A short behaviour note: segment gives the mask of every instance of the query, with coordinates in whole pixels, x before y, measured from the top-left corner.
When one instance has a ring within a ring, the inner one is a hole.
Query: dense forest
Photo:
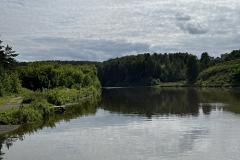
[[[186,85],[196,85],[195,81],[198,81],[199,75],[202,72],[216,65],[220,66],[226,62],[235,60],[240,58],[240,50],[236,50],[229,53],[224,54],[219,57],[215,58],[210,56],[207,52],[202,53],[201,57],[199,58],[194,55],[188,53],[156,54],[158,53],[150,54],[149,53],[136,55],[127,56],[119,58],[111,59],[100,64],[98,64],[98,72],[99,78],[103,86],[144,86],[157,85],[172,82],[181,82]],[[239,74],[239,71],[236,71],[233,76]],[[239,83],[235,81],[235,86]],[[200,85],[204,83],[196,83]]]

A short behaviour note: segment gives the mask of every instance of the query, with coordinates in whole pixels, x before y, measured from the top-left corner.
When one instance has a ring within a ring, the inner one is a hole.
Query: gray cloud
[[[196,22],[195,23],[193,22],[189,22],[185,23],[179,23],[177,24],[180,29],[191,34],[206,34],[208,31],[208,29],[204,26]]]
[[[181,30],[190,34],[206,34],[208,31],[207,26],[204,24],[202,24],[191,18],[192,17],[188,15],[178,14],[177,14],[175,18],[176,18],[176,24]]]
[[[56,0],[52,1],[46,0],[1,0],[0,29],[1,40],[12,45],[15,50],[20,54],[19,60],[31,60],[46,59],[50,58],[94,60],[104,60],[113,57],[147,51],[166,52],[170,51],[175,53],[179,51],[200,54],[205,51],[212,52],[216,55],[239,48],[238,40],[240,35],[240,14],[239,10],[240,6],[239,0],[213,0],[209,1],[203,0],[150,0],[146,1],[138,0],[106,0],[102,1],[96,0]]]
[[[3,2],[1,3],[7,3],[11,5],[13,5],[22,6],[20,7],[24,6],[24,0],[18,1],[20,0],[2,0]]]
[[[127,54],[132,54],[137,53],[146,52],[150,50],[150,46],[148,44],[140,43],[133,43],[127,42],[123,40],[117,40],[93,39],[88,39],[74,40],[66,38],[61,38],[43,37],[39,38],[33,39],[33,43],[34,42],[41,46],[46,46],[46,48],[42,48],[36,51],[31,51],[30,53],[26,52],[27,53],[22,53],[21,58],[23,60],[34,60],[39,59],[44,60],[48,59],[61,60],[72,60],[70,59],[79,60],[104,60],[113,57],[121,56]]]
[[[180,13],[177,13],[175,17],[177,21],[187,21],[191,20],[191,17],[189,15],[185,15]]]

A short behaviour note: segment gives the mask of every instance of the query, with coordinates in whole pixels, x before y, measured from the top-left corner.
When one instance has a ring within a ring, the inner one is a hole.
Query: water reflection
[[[29,135],[34,133],[47,127],[48,128],[55,128],[56,124],[59,122],[63,121],[68,122],[73,119],[77,118],[81,116],[85,116],[95,114],[97,110],[97,105],[99,100],[91,100],[83,103],[74,105],[67,107],[65,113],[63,114],[57,114],[50,118],[40,123],[23,125],[21,126],[17,129],[8,133],[2,134],[0,134],[0,160],[4,158],[3,157],[4,153],[2,152],[2,148],[4,144],[8,149],[12,146],[14,142],[18,140],[23,141],[24,139],[24,135],[28,134]]]
[[[173,115],[171,114],[180,115],[192,115],[197,116],[199,113],[199,109],[201,108],[204,114],[210,114],[211,110],[216,104],[220,107],[224,106],[220,104],[228,104],[228,107],[223,109],[239,113],[240,113],[240,99],[240,95],[238,90],[208,89],[182,88],[158,88],[160,89],[152,88],[123,88],[121,89],[107,89],[103,90],[102,107],[103,108],[110,111],[125,114],[134,114],[146,116],[150,118],[154,115]]]
[[[124,88],[120,89],[103,89],[102,100],[100,106],[95,103],[87,103],[80,106],[74,106],[69,108],[64,115],[58,115],[47,120],[41,124],[23,126],[17,130],[0,137],[0,156],[14,159],[20,155],[22,159],[44,159],[44,158],[61,160],[68,159],[74,160],[81,159],[91,160],[92,159],[120,159],[168,159],[166,160],[204,159],[235,159],[240,156],[240,138],[239,134],[240,130],[238,126],[240,122],[240,94],[239,90],[225,89],[205,89],[183,88],[163,88],[159,89],[151,88]],[[34,149],[37,143],[39,150]],[[24,143],[19,143],[20,139]],[[9,150],[6,149],[13,145]]]

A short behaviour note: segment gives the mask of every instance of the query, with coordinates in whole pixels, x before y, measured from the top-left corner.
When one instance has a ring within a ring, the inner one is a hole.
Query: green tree
[[[212,65],[212,63],[213,57],[210,57],[208,53],[207,52],[203,52],[205,53],[202,53],[200,61],[200,69],[201,71],[205,69],[206,69]]]
[[[13,70],[12,70],[14,65],[16,62],[15,57],[19,54],[15,54],[15,50],[14,52],[11,47],[2,45],[2,41],[0,39],[0,96],[2,96],[6,94],[18,93],[21,87],[18,77],[17,73]],[[11,72],[8,71],[11,69]]]
[[[226,53],[221,55],[222,62],[223,61],[228,61],[233,60],[240,59],[240,50],[234,50],[230,53]]]
[[[12,67],[16,62],[15,57],[19,55],[17,54],[14,53],[16,52],[11,49],[13,48],[7,45],[7,46],[2,45],[2,41],[0,39],[0,67],[5,68],[3,69],[8,69]]]
[[[189,58],[187,64],[187,82],[190,84],[194,84],[194,83],[196,80],[198,76],[199,72],[199,66],[198,61],[196,56],[192,56],[190,57]]]

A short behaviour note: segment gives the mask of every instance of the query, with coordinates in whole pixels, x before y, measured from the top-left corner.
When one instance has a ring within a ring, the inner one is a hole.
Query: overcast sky
[[[234,49],[240,49],[240,0],[0,0],[0,39],[13,46],[20,55],[17,59],[24,61],[53,59],[68,60],[96,60],[100,61],[124,55],[148,52],[189,52],[198,55],[205,51],[209,52],[211,55],[216,56]]]

